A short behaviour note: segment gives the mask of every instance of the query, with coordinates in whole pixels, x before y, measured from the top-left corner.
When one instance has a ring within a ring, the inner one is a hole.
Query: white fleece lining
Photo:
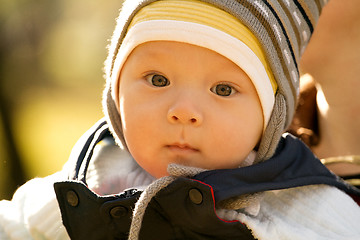
[[[262,106],[264,119],[264,129],[265,129],[272,111],[274,103],[274,94],[270,80],[262,63],[252,50],[240,40],[228,34],[214,28],[200,24],[195,23],[170,20],[153,20],[139,23],[130,28],[121,45],[115,61],[111,77],[112,83],[112,96],[118,108],[119,102],[118,97],[119,85],[118,81],[121,69],[127,58],[136,46],[146,42],[155,41],[173,41],[182,42],[206,48],[214,51],[226,57],[243,69],[252,81],[256,89]]]

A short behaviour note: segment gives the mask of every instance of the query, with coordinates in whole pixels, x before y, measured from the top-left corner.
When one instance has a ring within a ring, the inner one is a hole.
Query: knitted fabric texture
[[[273,155],[282,134],[291,122],[295,109],[299,92],[299,73],[298,66],[299,60],[308,42],[319,17],[321,11],[327,0],[304,0],[300,1],[296,0],[281,1],[271,0],[267,1],[263,0],[203,0],[199,1],[210,4],[230,14],[236,18],[253,33],[260,43],[263,51],[268,62],[277,84],[277,90],[275,94],[273,109],[260,143],[256,162],[264,161]],[[136,13],[144,7],[156,1],[152,0],[131,0],[125,2],[117,22],[117,26],[114,32],[109,50],[109,54],[105,66],[107,84],[104,92],[103,105],[104,111],[118,144],[126,147],[122,132],[122,126],[120,116],[112,94],[112,87],[111,80],[114,74],[119,74],[114,72],[114,64],[117,58],[119,49],[125,37],[132,20]]]

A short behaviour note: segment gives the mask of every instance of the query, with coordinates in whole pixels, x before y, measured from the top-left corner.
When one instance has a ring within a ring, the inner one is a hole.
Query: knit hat
[[[183,42],[207,48],[216,52],[228,58],[244,70],[252,81],[258,94],[263,111],[264,121],[264,130],[257,154],[257,162],[270,158],[274,153],[277,145],[282,134],[291,122],[294,112],[299,92],[299,73],[298,66],[299,60],[310,38],[321,11],[327,0],[229,0],[127,0],[124,4],[117,22],[117,26],[113,35],[108,57],[105,66],[107,84],[104,93],[103,105],[105,114],[115,138],[120,145],[127,147],[122,133],[121,120],[118,110],[118,81],[121,69],[128,56],[135,47],[146,42],[163,40]]]

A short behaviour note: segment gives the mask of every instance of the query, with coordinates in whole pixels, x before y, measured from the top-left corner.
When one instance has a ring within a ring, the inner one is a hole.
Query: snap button
[[[189,190],[189,197],[190,199],[193,203],[198,205],[202,203],[203,199],[203,196],[201,192],[197,189],[194,188]]]
[[[66,195],[66,197],[67,201],[70,206],[75,207],[79,204],[79,200],[78,196],[75,191],[71,190],[69,190]]]
[[[110,215],[114,218],[120,218],[126,216],[128,212],[127,208],[126,208],[122,206],[115,206],[117,207],[113,207],[110,211]]]

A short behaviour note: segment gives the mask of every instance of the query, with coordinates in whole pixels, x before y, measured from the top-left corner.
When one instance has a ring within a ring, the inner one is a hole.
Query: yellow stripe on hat
[[[236,18],[230,14],[209,4],[195,0],[167,0],[165,1],[158,1],[150,4],[139,11],[133,19],[129,27],[130,28],[138,23],[154,20],[170,20],[190,22],[205,25],[217,29],[230,35],[240,40],[250,48],[260,60],[264,67],[270,80],[274,93],[277,91],[277,84],[264,54],[261,48],[261,45],[253,33]]]

